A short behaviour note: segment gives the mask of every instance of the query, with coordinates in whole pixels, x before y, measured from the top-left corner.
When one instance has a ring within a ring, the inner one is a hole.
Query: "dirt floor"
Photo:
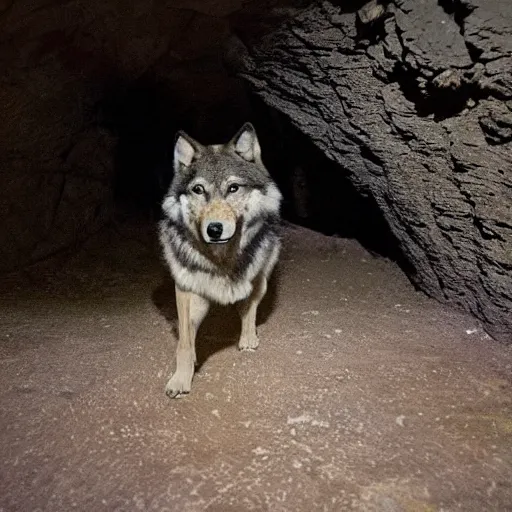
[[[326,237],[306,230],[288,227],[280,267],[261,313],[260,349],[252,354],[237,352],[238,320],[232,309],[215,309],[199,333],[199,368],[189,397],[170,401],[163,392],[167,377],[172,368],[175,339],[173,290],[150,234],[135,225],[105,232],[74,257],[1,280],[1,368],[0,511],[10,511],[240,511],[512,511],[512,349],[491,340],[471,318],[440,305],[415,291],[394,263],[369,255],[357,242]]]

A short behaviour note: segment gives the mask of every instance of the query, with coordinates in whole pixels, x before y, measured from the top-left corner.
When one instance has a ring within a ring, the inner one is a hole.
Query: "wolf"
[[[159,223],[159,237],[164,257],[175,283],[179,336],[175,358],[176,367],[165,388],[167,395],[172,398],[179,397],[190,392],[196,363],[195,338],[196,334],[212,303],[224,305],[236,304],[241,318],[241,331],[238,348],[243,351],[254,351],[259,344],[256,328],[257,309],[267,290],[267,281],[278,260],[281,244],[279,232],[282,195],[262,161],[260,144],[253,125],[247,122],[227,144],[202,145],[184,132],[178,132],[175,142],[173,167],[174,173],[169,189],[162,202],[162,219]]]

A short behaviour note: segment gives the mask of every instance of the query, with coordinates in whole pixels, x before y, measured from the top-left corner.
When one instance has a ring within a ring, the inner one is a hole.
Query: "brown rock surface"
[[[282,113],[347,175],[360,192],[374,198],[413,269],[412,280],[431,296],[465,309],[483,320],[490,334],[503,341],[512,343],[512,67],[512,4],[505,0],[468,0],[438,1],[396,0],[382,3],[387,11],[365,25],[358,21],[356,5],[363,8],[361,19],[369,19],[363,3],[316,2],[296,13],[292,19],[268,28],[265,36],[250,37],[242,28],[238,32],[249,50],[230,62],[268,105]]]

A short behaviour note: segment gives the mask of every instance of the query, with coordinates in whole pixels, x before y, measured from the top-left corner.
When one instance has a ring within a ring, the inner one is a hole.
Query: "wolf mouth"
[[[206,243],[213,244],[223,244],[228,242],[232,239],[230,238],[225,238],[227,239],[211,240]]]

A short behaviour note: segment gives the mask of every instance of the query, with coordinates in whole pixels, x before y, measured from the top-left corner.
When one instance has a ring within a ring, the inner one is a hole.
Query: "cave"
[[[188,0],[145,2],[28,1],[0,1],[0,213],[0,286],[3,290],[3,359],[2,510],[439,510],[506,510],[511,498],[512,287],[512,6],[505,0]],[[202,144],[225,144],[246,121],[256,127],[264,164],[282,193],[283,253],[259,315],[259,328],[271,346],[243,359],[233,349],[238,323],[221,308],[215,308],[198,337],[198,388],[177,405],[161,392],[177,337],[174,289],[156,238],[162,203],[173,176],[173,148],[180,129]]]

